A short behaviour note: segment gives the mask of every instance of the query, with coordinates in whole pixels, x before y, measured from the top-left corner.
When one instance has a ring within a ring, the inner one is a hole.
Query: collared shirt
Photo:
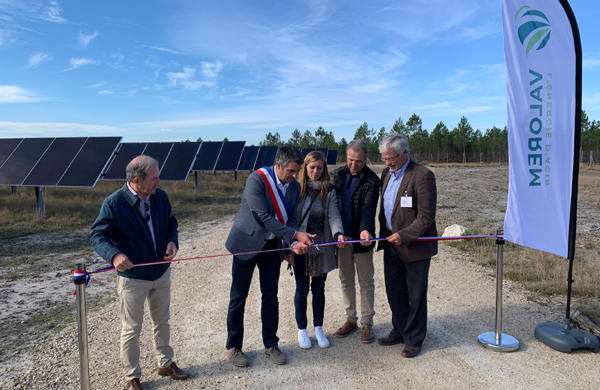
[[[275,175],[276,179],[276,183],[278,187],[282,192],[285,197],[287,189],[288,188],[290,183],[289,182],[284,184],[280,181],[280,180],[276,173]]]
[[[130,185],[127,181],[127,188],[139,199],[138,204],[138,209],[142,217],[147,224],[148,228],[149,228],[153,243],[155,250],[156,248],[156,241],[152,221],[151,215],[151,211],[150,196],[146,197],[146,199],[142,199],[137,193]]]
[[[402,167],[402,168],[395,172],[389,171],[390,176],[383,198],[384,213],[385,215],[387,228],[392,232],[392,226],[391,219],[393,212],[397,194],[399,188],[404,174],[407,167],[410,161],[409,157],[406,162]]]

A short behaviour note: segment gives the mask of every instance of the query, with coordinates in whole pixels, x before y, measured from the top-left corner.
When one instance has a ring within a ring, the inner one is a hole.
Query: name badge
[[[410,196],[403,196],[402,198],[401,196],[401,201],[400,203],[401,207],[405,207],[412,208],[412,197]]]

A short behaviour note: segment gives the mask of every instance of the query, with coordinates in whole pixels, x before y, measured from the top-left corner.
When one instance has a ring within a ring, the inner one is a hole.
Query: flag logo
[[[530,9],[531,7],[527,6],[523,6],[516,12],[515,19],[519,18],[524,19],[523,23],[518,26],[518,36],[521,44],[525,46],[527,56],[534,46],[536,50],[540,50],[544,48],[549,41],[551,32],[550,23],[544,13],[538,10]]]

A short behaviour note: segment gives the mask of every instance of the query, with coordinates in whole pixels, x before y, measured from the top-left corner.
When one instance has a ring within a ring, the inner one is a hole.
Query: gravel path
[[[520,351],[508,354],[488,351],[477,344],[477,335],[494,329],[495,280],[489,271],[463,260],[463,254],[442,244],[441,251],[431,265],[429,300],[429,331],[422,354],[414,359],[403,359],[400,354],[402,346],[382,347],[376,343],[365,345],[360,342],[358,332],[344,339],[331,338],[332,348],[322,349],[315,345],[310,351],[297,348],[293,308],[294,279],[282,270],[280,282],[280,347],[289,357],[289,365],[279,367],[264,358],[260,332],[260,297],[257,280],[253,282],[246,310],[246,338],[244,348],[252,362],[249,369],[234,368],[225,361],[225,317],[228,300],[231,261],[229,257],[180,263],[173,266],[172,315],[172,340],[178,364],[191,372],[192,379],[182,382],[173,382],[156,375],[148,325],[144,327],[142,338],[143,381],[148,389],[279,388],[483,388],[594,388],[600,381],[600,355],[587,352],[566,354],[554,351],[534,339],[533,327],[540,322],[560,319],[561,307],[543,306],[527,301],[525,294],[511,283],[505,283],[504,306],[504,331],[518,338],[522,345]],[[32,368],[17,387],[32,389],[78,389],[78,359],[76,327],[71,326],[63,331],[58,338],[40,349],[33,360]],[[89,314],[91,383],[93,389],[115,389],[123,386],[118,356],[118,306],[116,302]],[[232,221],[229,217],[217,224],[203,224],[183,234],[181,258],[200,253],[222,253],[222,243]],[[327,282],[327,301],[324,328],[330,335],[344,319],[337,271],[332,271]],[[383,287],[382,253],[375,255],[376,271],[376,311],[374,332],[379,336],[386,335],[390,326],[390,314]],[[113,274],[95,278],[114,278]]]
[[[555,351],[537,341],[533,335],[535,324],[547,321],[560,321],[564,313],[564,297],[542,304],[527,300],[528,295],[518,284],[504,281],[504,331],[520,340],[522,349],[513,353],[498,353],[482,348],[477,341],[478,334],[494,330],[495,302],[495,276],[492,271],[469,262],[466,254],[441,243],[440,252],[431,263],[429,298],[429,329],[422,354],[414,359],[403,359],[400,354],[403,345],[383,347],[375,343],[361,344],[358,331],[343,340],[330,336],[332,347],[323,350],[315,344],[309,351],[298,348],[293,303],[294,281],[283,267],[279,285],[280,311],[280,347],[287,354],[289,365],[275,366],[265,358],[260,333],[260,295],[256,273],[246,307],[246,332],[244,349],[252,365],[248,368],[233,368],[225,359],[226,317],[230,280],[231,256],[173,264],[172,276],[172,341],[178,365],[193,374],[188,381],[176,382],[157,376],[147,313],[141,341],[142,380],[147,389],[327,388],[492,388],[496,389],[545,388],[595,389],[600,381],[600,355],[585,351],[568,354]],[[42,389],[78,389],[79,373],[76,323],[62,330],[58,336],[36,347],[28,361],[29,369],[14,380],[11,376],[0,381],[3,388]],[[92,389],[117,389],[123,386],[119,357],[118,337],[119,333],[118,305],[115,301],[97,310],[88,307],[90,373]],[[232,216],[219,221],[195,225],[182,230],[179,258],[224,253],[223,244],[232,222]],[[339,278],[336,270],[328,274],[324,330],[331,335],[344,320]],[[379,338],[389,332],[391,317],[384,290],[382,252],[375,254],[376,313],[374,331]],[[462,198],[460,189],[458,193],[440,192],[440,204],[456,207],[445,210],[442,218],[460,222]],[[503,217],[502,202],[495,196],[485,215],[474,215],[475,219],[489,218],[490,226],[497,226]],[[115,284],[115,274],[107,273],[94,276],[87,291],[93,290],[96,284]],[[439,170],[438,182],[462,184],[456,174]],[[465,172],[464,180],[478,180],[490,174],[478,170],[477,177]],[[481,212],[479,207],[466,214]]]

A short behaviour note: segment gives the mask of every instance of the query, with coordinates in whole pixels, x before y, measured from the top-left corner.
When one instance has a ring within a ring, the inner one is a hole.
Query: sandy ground
[[[376,343],[361,344],[358,331],[343,340],[332,335],[345,319],[337,269],[329,274],[326,287],[326,307],[324,328],[332,343],[329,349],[320,349],[313,340],[313,349],[303,350],[298,347],[293,303],[294,281],[283,266],[279,285],[280,313],[279,335],[281,348],[290,362],[284,366],[275,366],[265,358],[260,333],[260,295],[256,272],[246,307],[244,350],[252,363],[249,368],[236,368],[227,363],[225,354],[226,318],[230,280],[231,256],[173,264],[172,281],[172,341],[178,365],[193,374],[189,381],[175,382],[158,376],[153,355],[149,318],[146,314],[141,343],[142,380],[147,389],[326,388],[507,388],[570,388],[579,389],[596,388],[600,382],[600,354],[584,351],[568,354],[555,351],[536,340],[532,334],[537,323],[548,321],[560,321],[564,314],[564,298],[548,300],[544,305],[527,299],[528,295],[517,283],[504,282],[504,332],[520,339],[521,349],[513,353],[497,353],[481,347],[477,341],[478,334],[494,330],[495,312],[495,274],[466,260],[466,254],[442,243],[439,253],[432,262],[430,274],[428,334],[421,355],[414,359],[404,359],[400,354],[402,346],[382,347]],[[3,364],[0,387],[31,389],[79,389],[79,359],[77,345],[77,325],[73,324],[19,356],[21,365]],[[117,389],[123,386],[119,357],[118,337],[120,328],[117,303],[113,302],[96,310],[88,307],[90,373],[92,389]],[[464,223],[465,218],[487,218],[491,226],[498,226],[504,214],[502,198],[469,186],[470,193],[461,190],[460,178],[455,173],[438,170],[438,183],[455,184],[458,192],[440,190],[440,218]],[[224,253],[223,244],[232,222],[231,218],[188,227],[180,233],[181,247],[178,258]],[[375,256],[376,310],[374,331],[378,337],[386,335],[392,323],[384,289],[382,253],[378,252]],[[94,276],[87,291],[92,294],[99,285],[114,286],[116,278],[112,272]],[[479,206],[467,211],[462,198],[475,196],[486,204],[485,215],[478,215]],[[72,299],[72,285],[69,280],[56,290],[66,299]],[[474,179],[489,178],[490,172],[480,171],[463,174]],[[488,191],[504,191],[501,186],[487,185]],[[507,179],[500,176],[491,180],[501,182]]]

